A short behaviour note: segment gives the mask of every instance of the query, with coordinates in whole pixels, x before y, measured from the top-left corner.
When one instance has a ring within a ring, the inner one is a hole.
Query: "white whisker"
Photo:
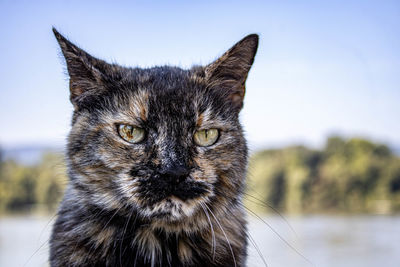
[[[204,203],[200,203],[201,206],[205,214],[206,215],[211,228],[212,240],[212,249],[213,261],[215,258],[216,242],[215,235],[213,227],[213,225],[210,218],[208,213],[203,204]]]
[[[234,265],[235,267],[237,266],[235,257],[232,247],[226,234],[220,223],[217,218],[211,210],[207,205],[206,203],[205,206],[214,218],[217,223],[219,227],[223,233],[230,249],[230,253],[231,252],[234,263]]]
[[[268,267],[268,265],[262,253],[254,239],[251,235],[252,234],[248,233],[249,239],[251,243],[252,243],[256,250],[266,267]]]
[[[243,207],[249,211],[251,213],[257,218],[260,220],[272,230],[279,238],[280,239],[297,254],[302,257],[302,258],[313,266],[315,266],[316,265],[312,262],[301,253],[292,245],[285,239],[269,224],[258,215],[254,212],[248,208],[243,205]]]

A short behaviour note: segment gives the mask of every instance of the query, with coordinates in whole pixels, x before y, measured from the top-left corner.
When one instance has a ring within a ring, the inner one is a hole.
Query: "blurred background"
[[[94,56],[124,65],[145,67],[168,64],[189,67],[193,64],[208,64],[248,33],[258,33],[261,38],[256,60],[248,78],[245,105],[241,115],[251,153],[248,176],[248,190],[245,197],[250,223],[249,266],[285,266],[398,266],[400,259],[400,97],[400,1],[388,1],[189,1],[14,1],[0,0],[0,49],[1,53],[0,70],[0,266],[47,266],[48,239],[58,203],[67,182],[63,154],[73,106],[69,103],[68,79],[58,45],[51,31],[52,26]]]

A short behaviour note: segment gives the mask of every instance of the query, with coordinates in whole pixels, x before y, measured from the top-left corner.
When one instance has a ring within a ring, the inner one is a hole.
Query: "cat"
[[[258,35],[252,34],[242,39],[215,61],[205,66],[195,66],[187,70],[176,67],[166,66],[147,68],[130,68],[107,63],[90,55],[69,41],[53,28],[54,33],[66,62],[69,77],[70,99],[74,108],[66,153],[69,181],[54,224],[50,241],[50,266],[245,266],[247,253],[247,222],[242,200],[244,191],[248,152],[246,143],[238,116],[243,104],[246,78],[253,63],[258,45]]]

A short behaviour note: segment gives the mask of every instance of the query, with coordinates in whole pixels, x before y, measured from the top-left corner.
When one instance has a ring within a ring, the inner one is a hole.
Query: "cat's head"
[[[258,43],[258,36],[254,34],[244,38],[214,62],[204,67],[197,66],[187,70],[169,66],[148,68],[128,68],[106,62],[93,57],[70,42],[54,30],[55,35],[62,49],[70,79],[70,99],[74,107],[72,126],[68,141],[68,164],[72,187],[84,194],[84,200],[108,210],[124,210],[135,209],[144,217],[172,221],[178,221],[196,214],[205,205],[214,209],[221,209],[238,200],[244,188],[245,171],[247,162],[247,147],[238,118],[243,102],[246,78],[254,59]]]

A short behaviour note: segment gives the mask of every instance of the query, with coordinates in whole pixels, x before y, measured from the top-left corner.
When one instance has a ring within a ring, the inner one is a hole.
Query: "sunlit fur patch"
[[[119,108],[117,113],[105,113],[103,119],[106,123],[114,121],[128,122],[137,120],[139,119],[143,121],[147,120],[148,114],[148,103],[149,93],[144,89],[139,89],[133,93],[129,94],[128,98],[123,101],[127,103],[121,104],[122,100],[116,98],[115,101],[116,103],[114,105]]]
[[[98,233],[93,233],[94,241],[96,242],[97,246],[103,246],[108,247],[113,240],[112,240],[115,234],[116,230],[115,228],[111,227],[107,227],[101,226],[100,231],[96,232]]]
[[[156,260],[160,257],[162,250],[160,243],[160,240],[155,236],[154,231],[153,231],[149,228],[141,228],[137,233],[132,241],[132,245],[138,247],[138,253],[142,255],[141,256],[145,258],[147,262],[151,263],[151,266],[155,266],[155,264]]]
[[[192,254],[193,254],[191,249],[188,245],[184,240],[179,240],[178,243],[178,255],[182,262],[188,264],[192,262]]]
[[[84,265],[85,263],[86,260],[87,262],[88,253],[89,252],[84,249],[80,248],[76,248],[69,256],[69,259],[67,259],[71,262],[73,262],[77,265],[75,266]]]

